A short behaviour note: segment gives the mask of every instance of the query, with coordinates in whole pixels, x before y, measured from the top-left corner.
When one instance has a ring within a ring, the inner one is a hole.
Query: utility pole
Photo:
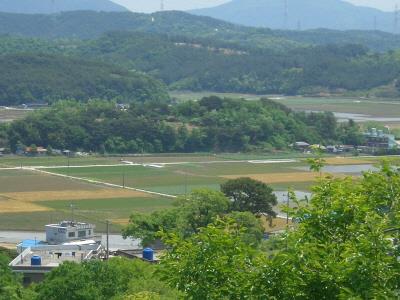
[[[73,204],[71,203],[70,202],[71,216],[71,221],[74,222],[74,208],[75,208]]]
[[[288,188],[287,199],[287,209],[289,210],[290,200],[290,193]],[[288,212],[287,210],[287,214],[286,223],[288,227],[289,224],[289,211]]]
[[[302,21],[298,20],[297,25],[297,30],[300,31],[302,30],[302,27],[301,22]]]
[[[125,190],[125,172],[123,172],[122,177],[122,185]]]
[[[107,231],[106,235],[107,233],[106,238],[106,258],[108,261],[109,257],[109,220],[106,220],[106,231]]]

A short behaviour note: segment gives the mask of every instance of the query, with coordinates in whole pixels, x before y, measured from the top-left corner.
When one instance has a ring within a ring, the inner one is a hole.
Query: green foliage
[[[255,215],[248,211],[241,212],[233,211],[225,216],[226,219],[231,219],[234,223],[238,230],[241,230],[241,237],[244,243],[251,246],[256,247],[260,244],[264,236],[265,229],[264,228],[260,218],[256,217]]]
[[[24,299],[24,295],[25,293],[22,286],[20,278],[14,274],[8,266],[11,259],[1,253],[0,254],[0,299],[9,300],[13,300]]]
[[[186,294],[187,299],[246,299],[250,293],[251,286],[246,278],[253,270],[254,266],[252,262],[253,250],[242,241],[240,229],[231,222],[216,221],[216,223],[200,230],[198,234],[193,236],[188,239],[181,239],[175,235],[165,235],[164,238],[167,245],[171,247],[163,258],[161,265],[161,270],[164,280]]]
[[[400,172],[386,162],[378,173],[369,172],[364,174],[362,180],[355,180],[349,177],[343,179],[323,178],[313,190],[313,196],[309,205],[301,205],[290,212],[298,224],[277,238],[268,255],[260,251],[249,248],[243,243],[237,226],[232,226],[232,222],[224,223],[219,222],[210,225],[188,239],[183,239],[175,235],[165,235],[165,241],[170,247],[162,264],[164,279],[171,285],[186,293],[188,299],[398,299],[400,280],[399,273],[400,269],[398,240],[400,224],[399,214],[400,196]]]
[[[100,98],[122,102],[137,102],[153,101],[164,102],[168,101],[169,97],[162,84],[145,75],[108,64],[57,55],[31,54],[0,55],[0,67],[3,71],[0,75],[0,105],[16,105],[24,103],[35,103],[53,102],[63,99],[76,99],[82,101],[87,101],[92,98]]]
[[[176,293],[161,283],[153,276],[154,268],[150,265],[137,260],[128,260],[119,258],[115,258],[106,262],[98,261],[94,261],[86,262],[80,265],[66,262],[47,275],[44,281],[36,286],[37,295],[37,299],[42,299],[55,300],[60,299],[82,300],[91,299],[96,300],[107,299],[129,299],[130,291],[134,294],[148,292],[148,294],[156,293],[170,295],[176,295]],[[155,287],[151,287],[144,285],[139,289],[138,282],[144,283],[147,279],[151,280]],[[145,289],[150,287],[150,291]]]
[[[177,200],[173,209],[162,212],[155,212],[150,215],[142,214],[133,214],[130,218],[129,224],[123,231],[124,237],[128,237],[141,238],[144,245],[148,245],[154,242],[157,238],[160,231],[171,232],[177,233],[178,235],[186,237],[198,232],[200,227],[204,227],[213,222],[216,217],[226,214],[229,210],[229,201],[222,193],[205,189],[203,190],[196,190],[186,197],[182,197]]]
[[[322,150],[320,145],[313,145],[311,151],[312,149],[312,153],[316,156],[313,158],[311,158],[307,159],[307,163],[309,164],[310,171],[317,172],[321,173],[320,174],[321,177],[322,175],[322,170],[326,163],[326,161],[323,157],[323,150]]]
[[[275,194],[273,194],[273,189],[264,183],[250,178],[240,178],[236,179],[232,179],[221,185],[221,190],[231,201],[231,210],[244,212],[248,211],[254,214],[265,214],[274,217],[277,215],[273,210],[273,206],[277,205],[277,199]]]
[[[76,12],[49,17],[49,22],[61,22],[57,30],[74,32],[57,35],[53,30],[47,32],[48,28],[54,28],[53,24],[32,36],[67,36],[71,39],[43,40],[35,38],[26,39],[7,36],[0,38],[0,49],[3,55],[25,55],[38,56],[46,54],[84,58],[91,61],[105,61],[111,64],[117,64],[117,78],[102,78],[113,81],[112,89],[118,88],[122,98],[126,99],[129,94],[125,89],[130,89],[130,84],[118,85],[114,82],[126,76],[121,74],[133,69],[142,71],[161,80],[172,89],[181,90],[231,92],[266,94],[312,94],[349,91],[366,91],[390,85],[396,90],[395,83],[399,76],[398,72],[400,61],[396,52],[380,53],[370,53],[366,47],[354,44],[350,37],[359,33],[340,33],[340,35],[351,35],[342,42],[339,36],[337,43],[326,43],[317,32],[315,42],[302,44],[280,37],[284,32],[277,33],[267,29],[241,27],[208,18],[197,17],[177,12],[170,12],[155,14],[151,16],[130,13],[114,14]],[[96,94],[115,95],[108,83]],[[25,88],[20,94],[29,100],[29,92],[36,97],[31,88]],[[76,24],[89,17],[87,31]],[[72,80],[86,94],[92,96],[92,89],[85,89]],[[368,33],[364,33],[366,37],[359,40],[362,45],[368,44]],[[41,16],[40,26],[44,24],[47,17]],[[390,34],[394,43],[399,43],[398,38]],[[81,34],[89,40],[77,40]],[[47,76],[53,83],[58,77]],[[378,38],[379,34],[374,32],[372,39]],[[23,21],[31,22],[23,16],[19,16]],[[70,21],[76,28],[66,26]],[[376,43],[372,42],[370,46],[377,48]],[[382,40],[389,41],[389,37],[385,36]],[[101,76],[94,71],[92,76]],[[38,26],[26,26],[30,29]],[[8,64],[2,68],[11,68]],[[102,70],[106,68],[102,63]]]
[[[187,102],[169,106],[164,103],[151,102],[131,104],[130,109],[120,109],[112,102],[92,100],[85,104],[69,101],[59,102],[46,109],[31,113],[24,119],[13,122],[7,129],[8,135],[3,139],[14,152],[21,145],[50,146],[54,149],[64,149],[114,153],[144,153],[219,151],[245,151],[253,149],[270,149],[271,145],[278,149],[286,149],[289,144],[299,140],[307,141],[311,143],[323,141],[322,135],[327,135],[324,131],[324,118],[320,121],[321,129],[306,125],[307,115],[299,115],[269,100],[252,101],[212,98],[205,98],[198,102]],[[331,122],[329,117],[327,122]]]

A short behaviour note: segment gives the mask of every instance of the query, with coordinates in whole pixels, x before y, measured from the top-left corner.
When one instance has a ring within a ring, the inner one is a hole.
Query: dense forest
[[[161,84],[138,72],[143,72],[163,82],[168,89],[175,90],[230,92],[265,94],[298,94],[357,93],[365,96],[372,95],[396,97],[400,92],[398,80],[400,76],[400,55],[397,50],[384,53],[372,52],[371,49],[394,49],[400,45],[400,38],[389,33],[354,31],[341,32],[325,30],[299,32],[285,31],[273,31],[268,29],[244,27],[205,17],[200,17],[180,12],[167,12],[151,14],[79,12],[69,12],[50,16],[41,15],[41,22],[33,24],[38,16],[24,15],[0,14],[0,21],[9,25],[0,27],[7,34],[21,34],[29,37],[6,35],[0,36],[0,66],[4,71],[0,78],[1,93],[0,104],[15,104],[27,102],[51,102],[55,100],[69,98],[84,100],[95,97],[123,102],[163,99],[168,98]],[[18,32],[19,25],[25,30],[33,32]]]
[[[15,105],[25,103],[50,103],[62,99],[74,99],[82,101],[99,97],[120,102],[145,101],[153,101],[166,102],[169,98],[163,84],[141,73],[130,71],[109,64],[56,55],[30,54],[11,54],[7,55],[0,55],[0,67],[2,71],[0,75],[0,105]]]
[[[252,47],[247,47],[230,42],[208,38],[192,38],[181,36],[133,32],[110,32],[96,39],[86,40],[73,39],[47,40],[6,36],[0,37],[1,63],[2,70],[12,75],[0,77],[0,86],[10,86],[11,93],[17,83],[21,90],[32,94],[35,101],[43,101],[41,94],[25,81],[11,80],[11,78],[26,76],[18,72],[27,69],[26,74],[35,79],[45,81],[58,99],[67,97],[82,98],[75,95],[74,87],[65,88],[65,83],[58,84],[57,79],[68,76],[76,79],[67,81],[76,85],[85,74],[91,77],[84,80],[95,82],[95,77],[101,77],[103,81],[125,81],[117,87],[112,83],[101,83],[109,90],[117,89],[119,97],[127,101],[133,89],[122,77],[140,78],[152,93],[141,93],[147,96],[159,97],[161,93],[156,91],[162,89],[161,85],[141,74],[135,74],[129,70],[144,72],[161,81],[170,89],[181,90],[249,93],[262,94],[313,94],[335,92],[355,91],[367,94],[369,90],[383,86],[392,86],[391,96],[400,93],[395,84],[400,75],[400,54],[396,52],[378,54],[358,45],[324,45],[304,47],[296,47],[281,51]],[[109,99],[117,96],[114,91],[106,92],[100,86],[94,95],[89,82],[85,98],[96,96]],[[8,95],[7,91],[2,98],[7,97],[9,103],[20,103],[29,101],[19,95]],[[43,56],[53,55],[52,62],[45,67],[34,62],[43,61]],[[68,59],[76,61],[84,59],[92,62],[78,63],[67,63]],[[77,67],[74,72],[71,68],[64,68],[65,64]],[[23,56],[29,56],[31,61],[23,60]],[[110,73],[125,75],[110,77]],[[72,74],[79,71],[82,75],[76,76]],[[19,66],[14,68],[14,62]],[[65,69],[69,72],[60,72]]]
[[[239,151],[285,149],[293,142],[303,140],[312,143],[343,141],[350,139],[356,140],[359,135],[357,125],[353,123],[338,125],[332,113],[296,113],[282,105],[266,99],[255,101],[224,99],[217,97],[208,97],[196,102],[185,102],[180,104],[170,105],[157,102],[133,103],[129,109],[122,109],[112,102],[93,100],[86,104],[73,101],[65,101],[54,104],[52,107],[32,113],[25,118],[3,126],[0,131],[0,144],[14,151],[33,144],[56,149],[64,149],[114,153],[145,153],[219,151]]]

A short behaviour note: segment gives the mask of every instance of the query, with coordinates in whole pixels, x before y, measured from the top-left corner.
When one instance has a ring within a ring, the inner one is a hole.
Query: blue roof
[[[40,246],[46,244],[43,241],[27,239],[27,240],[20,241],[22,242],[17,246],[24,248],[32,248]]]

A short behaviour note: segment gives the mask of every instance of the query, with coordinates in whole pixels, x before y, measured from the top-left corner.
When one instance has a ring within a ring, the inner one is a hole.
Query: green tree
[[[225,183],[221,185],[221,190],[231,201],[231,210],[244,212],[247,211],[256,214],[265,214],[269,216],[276,216],[276,214],[273,210],[273,208],[277,203],[277,198],[273,191],[273,189],[266,184],[262,182],[249,178],[239,178],[237,179],[229,180]]]
[[[8,264],[11,260],[6,256],[0,253],[0,299],[9,300],[13,300],[24,299],[24,295],[26,294],[23,289],[21,282],[21,278],[14,274],[9,267]]]
[[[243,242],[241,229],[231,220],[225,221],[218,220],[204,228],[200,229],[199,233],[187,239],[183,239],[174,234],[164,235],[164,240],[169,247],[161,263],[161,271],[164,280],[185,294],[187,299],[246,299],[250,293],[251,283],[248,281],[249,275],[253,270],[254,266],[252,262],[253,250]]]
[[[67,261],[47,275],[44,281],[35,287],[38,294],[38,299],[59,300],[69,299],[74,300],[92,300],[111,299],[116,296],[125,294],[127,292],[130,282],[134,280],[139,280],[151,274],[150,266],[143,262],[116,258],[118,259],[112,259],[106,262],[98,261],[92,261],[81,264],[69,263]]]
[[[151,214],[134,214],[130,217],[130,221],[128,225],[123,231],[123,237],[141,238],[143,245],[149,245],[153,243],[157,240],[157,233],[161,231],[178,233],[178,235],[186,237],[198,232],[201,227],[204,227],[213,222],[216,217],[222,216],[229,211],[229,200],[220,192],[203,189],[192,191],[187,197],[181,197],[174,203],[175,208],[161,212],[155,212]]]

